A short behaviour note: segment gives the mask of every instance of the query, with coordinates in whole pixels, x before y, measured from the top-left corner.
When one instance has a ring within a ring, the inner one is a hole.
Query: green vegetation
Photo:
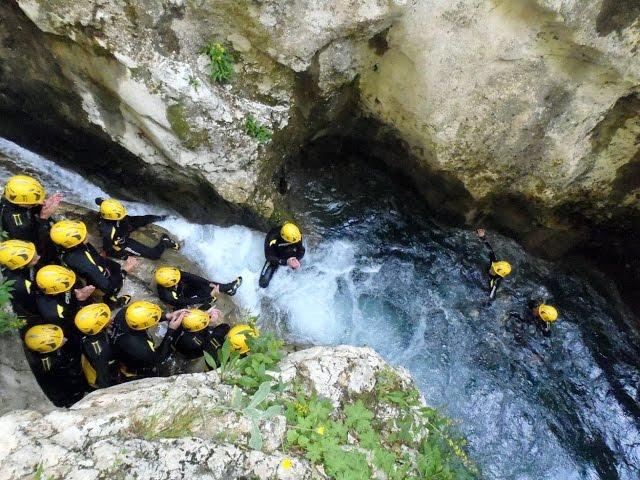
[[[10,331],[18,329],[25,325],[25,321],[19,318],[11,311],[10,302],[12,298],[12,287],[15,281],[3,279],[0,283],[0,335]]]
[[[222,83],[228,81],[234,73],[234,63],[233,58],[227,50],[219,43],[214,43],[208,42],[200,51],[210,58],[210,78],[215,82]]]
[[[153,414],[143,418],[132,418],[129,428],[130,433],[133,437],[148,440],[160,438],[178,438],[191,435],[193,425],[198,418],[194,410],[188,409],[167,414],[166,412]],[[170,419],[166,423],[164,419]]]
[[[250,114],[246,117],[245,129],[246,133],[250,136],[256,139],[261,143],[266,143],[271,140],[272,136],[272,132],[265,126],[261,124]]]
[[[464,451],[465,441],[456,434],[454,422],[438,413],[435,409],[423,407],[417,389],[407,389],[394,371],[387,369],[377,373],[375,390],[363,395],[350,404],[337,409],[328,401],[299,384],[285,385],[275,381],[268,372],[275,369],[279,360],[284,356],[283,343],[270,332],[257,338],[248,338],[251,354],[241,358],[226,341],[221,351],[219,372],[224,382],[236,385],[230,406],[217,409],[240,411],[252,421],[250,448],[261,449],[263,443],[259,428],[260,422],[279,414],[284,410],[288,426],[285,443],[288,450],[322,466],[329,476],[343,480],[369,480],[373,475],[371,465],[385,474],[389,480],[415,480],[425,478],[437,480],[456,480],[473,478],[479,473]],[[374,410],[385,404],[398,413],[388,420],[381,420]],[[215,360],[207,355],[207,363],[215,368]],[[243,395],[240,389],[251,396]]]
[[[209,136],[206,130],[196,130],[191,127],[186,118],[184,106],[180,104],[175,104],[168,107],[166,112],[168,120],[173,131],[185,147],[191,150],[194,150],[204,145],[209,145]]]
[[[197,77],[192,75],[190,75],[188,81],[189,81],[189,85],[193,87],[196,92],[197,92],[200,86],[200,83]]]
[[[33,475],[33,479],[36,480],[55,480],[55,476],[46,475],[44,471],[44,466],[40,463],[39,463],[36,468]]]

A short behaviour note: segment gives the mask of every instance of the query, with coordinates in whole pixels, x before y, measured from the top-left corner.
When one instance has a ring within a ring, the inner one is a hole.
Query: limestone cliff
[[[243,478],[273,479],[376,478],[425,478],[433,467],[425,463],[425,457],[439,469],[453,460],[469,462],[450,437],[441,437],[441,424],[433,423],[407,372],[402,369],[392,369],[372,349],[341,346],[333,348],[318,347],[287,355],[271,373],[284,387],[279,388],[266,382],[253,392],[229,385],[229,371],[223,379],[217,372],[184,375],[170,378],[152,378],[121,385],[93,393],[66,411],[56,411],[46,414],[31,410],[13,412],[0,418],[0,470],[4,480],[39,478],[91,479],[136,478],[173,479],[189,478],[227,480]],[[451,454],[437,457],[435,442],[438,438],[455,446]],[[441,471],[445,478],[453,478],[449,470]],[[421,445],[432,445],[426,452]]]

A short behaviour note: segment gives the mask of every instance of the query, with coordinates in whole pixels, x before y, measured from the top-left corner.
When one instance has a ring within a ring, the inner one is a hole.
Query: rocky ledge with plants
[[[14,411],[0,418],[0,470],[6,479],[170,479],[187,478],[210,479],[390,479],[457,479],[474,477],[478,472],[464,452],[464,441],[456,436],[454,423],[427,406],[406,370],[389,366],[373,349],[344,346],[317,347],[286,354],[281,341],[268,333],[250,341],[253,353],[241,359],[225,344],[221,353],[221,368],[210,372],[141,380],[94,392],[68,410],[56,410],[46,414],[30,410]]]

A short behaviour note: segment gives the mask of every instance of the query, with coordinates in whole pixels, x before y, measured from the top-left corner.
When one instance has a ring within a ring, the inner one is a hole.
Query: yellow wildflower
[[[323,425],[319,425],[315,430],[318,435],[324,435],[325,431],[325,427]]]
[[[280,464],[282,468],[287,470],[292,468],[293,467],[293,463],[291,459],[287,458],[284,458],[281,462],[281,464]]]

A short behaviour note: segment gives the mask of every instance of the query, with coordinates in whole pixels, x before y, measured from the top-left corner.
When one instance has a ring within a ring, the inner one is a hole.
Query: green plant
[[[36,468],[33,475],[33,479],[36,480],[55,480],[55,476],[49,475],[45,476],[44,470],[44,466],[40,463],[39,463]]]
[[[14,281],[5,279],[0,282],[0,335],[10,331],[18,329],[25,325],[25,321],[17,317],[10,309],[10,302],[12,298],[12,293]]]
[[[158,413],[150,415],[144,418],[133,418],[130,423],[129,431],[133,437],[148,440],[160,438],[177,438],[187,436],[192,433],[192,427],[196,420],[196,415],[193,410],[185,409],[187,410],[178,411],[171,413]],[[163,418],[169,418],[169,422],[163,422]]]
[[[261,124],[250,114],[246,117],[245,129],[246,133],[250,136],[256,139],[261,143],[265,143],[271,140],[272,136],[272,132],[265,126]]]
[[[249,393],[253,393],[265,382],[272,382],[273,378],[269,372],[277,369],[277,364],[284,355],[284,341],[275,337],[274,333],[268,332],[255,338],[248,336],[247,341],[250,348],[250,354],[243,356],[239,355],[237,351],[233,350],[228,340],[225,341],[219,352],[219,372],[221,380],[241,387]],[[216,360],[210,355],[205,353],[205,360],[211,368],[216,368]]]
[[[196,76],[190,75],[188,81],[189,81],[189,85],[193,87],[196,92],[197,92],[200,86],[200,82],[198,78]]]
[[[227,81],[230,79],[234,72],[234,64],[232,56],[229,53],[220,43],[216,43],[208,42],[200,51],[210,58],[210,76],[213,81],[220,83]]]

